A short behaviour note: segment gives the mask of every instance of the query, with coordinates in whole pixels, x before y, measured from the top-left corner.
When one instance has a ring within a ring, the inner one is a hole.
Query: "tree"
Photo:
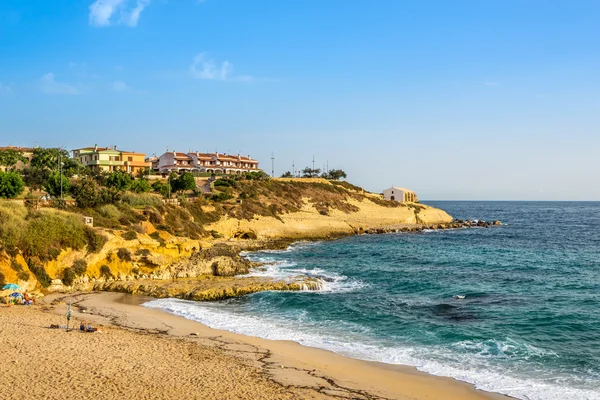
[[[150,174],[150,168],[148,167],[143,168],[145,169],[139,169],[136,174],[135,177],[138,179],[140,179],[148,177]]]
[[[106,185],[106,181],[108,174],[108,173],[104,171],[99,168],[89,167],[84,167],[81,171],[81,175],[84,176],[89,177],[95,180],[98,184],[102,186]]]
[[[26,163],[27,159],[18,151],[14,149],[5,149],[0,151],[0,166],[4,166],[10,168],[14,167],[19,161]]]
[[[130,186],[130,190],[137,193],[144,193],[149,192],[152,188],[149,183],[147,179],[137,179],[132,182]]]
[[[106,180],[106,186],[117,189],[119,191],[124,191],[132,184],[132,179],[130,175],[122,171],[114,171],[109,174]]]
[[[188,172],[184,172],[174,181],[172,185],[173,191],[181,191],[181,192],[189,190],[195,190],[196,186],[194,175]]]
[[[75,175],[79,175],[83,169],[83,165],[78,160],[68,157],[66,158],[62,157],[61,160],[63,164],[62,169],[62,174],[67,177],[71,177]]]
[[[43,185],[44,189],[53,197],[59,197],[63,193],[67,193],[69,189],[70,185],[69,179],[62,175],[58,172],[54,172],[46,179]],[[61,189],[61,181],[62,183],[62,192]]]
[[[169,184],[160,182],[161,181],[155,181],[151,186],[154,191],[161,194],[164,198],[169,197],[170,193],[170,188]]]
[[[48,169],[37,167],[32,167],[23,170],[22,173],[24,182],[30,189],[34,190],[38,190],[42,188],[49,177],[51,173]]]
[[[339,180],[342,178],[346,178],[347,176],[345,172],[343,170],[339,169],[333,169],[335,170],[330,170],[327,175],[328,175],[327,179],[335,180]]]
[[[177,191],[177,187],[178,175],[176,172],[171,172],[169,175],[168,179],[168,183],[170,187],[170,191],[172,192],[176,192]]]
[[[48,169],[52,171],[57,171],[59,168],[59,161],[65,162],[70,159],[69,154],[66,150],[57,148],[37,148],[33,150],[32,158],[30,163],[31,167],[35,167],[44,169]]]
[[[314,169],[307,167],[306,168],[302,170],[303,177],[308,178],[316,177],[320,174],[321,170],[322,169]]]
[[[93,178],[86,177],[72,186],[71,191],[72,194],[75,199],[76,204],[79,208],[83,208],[92,207],[96,205],[100,202],[100,197],[99,188],[95,180],[91,179]]]
[[[280,178],[292,178],[293,176],[291,172],[288,171],[286,172],[280,176],[282,177]]]
[[[21,194],[24,190],[24,183],[21,177],[17,172],[13,171],[6,172],[0,172],[0,198],[14,198]]]

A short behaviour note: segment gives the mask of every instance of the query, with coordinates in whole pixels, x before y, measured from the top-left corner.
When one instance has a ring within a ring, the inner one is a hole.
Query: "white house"
[[[404,188],[396,187],[392,187],[383,191],[383,196],[385,200],[389,200],[401,202],[418,202],[418,198],[416,194],[412,191],[408,189]]]

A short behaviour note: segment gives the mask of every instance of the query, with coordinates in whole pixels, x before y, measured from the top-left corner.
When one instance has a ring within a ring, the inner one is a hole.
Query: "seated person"
[[[84,332],[94,332],[98,331],[98,328],[93,327],[92,325],[84,321],[83,320],[80,324],[80,330]]]

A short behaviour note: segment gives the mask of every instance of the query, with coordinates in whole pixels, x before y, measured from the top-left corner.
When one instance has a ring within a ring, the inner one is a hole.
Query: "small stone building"
[[[418,198],[416,194],[412,191],[408,189],[404,188],[396,187],[392,187],[383,191],[383,196],[385,200],[389,200],[401,202],[418,202]]]

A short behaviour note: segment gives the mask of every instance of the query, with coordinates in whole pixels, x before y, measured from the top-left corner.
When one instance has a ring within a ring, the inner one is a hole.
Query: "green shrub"
[[[98,208],[98,213],[105,218],[117,220],[121,217],[121,213],[117,207],[115,205],[111,204],[105,204],[107,205],[103,205]]]
[[[130,231],[125,232],[122,236],[123,239],[128,240],[128,241],[137,239],[137,235],[135,231],[130,230]]]
[[[67,268],[63,271],[62,280],[63,284],[67,286],[72,286],[77,276],[75,272],[72,268]]]
[[[61,250],[57,248],[49,248],[48,251],[47,258],[50,260],[56,260],[60,254]]]
[[[127,204],[133,207],[155,207],[159,208],[163,206],[161,198],[155,195],[148,193],[127,193],[122,196],[122,201]]]
[[[132,261],[132,256],[131,252],[127,249],[123,248],[119,248],[117,252],[117,257],[123,261]]]
[[[215,230],[211,230],[213,231],[210,231],[211,236],[216,239],[224,237],[223,236],[223,235]]]
[[[17,248],[22,234],[26,216],[28,211],[25,206],[16,202],[0,200],[0,246],[7,250],[12,250]]]
[[[92,178],[85,177],[81,180],[75,184],[71,186],[71,193],[75,200],[77,207],[84,208],[93,207],[101,203],[100,194],[100,189],[96,181]]]
[[[51,284],[52,279],[51,278],[47,273],[44,267],[36,264],[31,261],[28,262],[28,263],[30,271],[35,275],[38,281],[41,285],[42,287],[46,288],[50,286]]]
[[[103,265],[100,267],[100,271],[101,277],[104,277],[105,279],[110,278],[114,278],[114,277],[109,266],[107,265]]]
[[[119,191],[124,191],[130,186],[132,182],[132,178],[129,174],[122,171],[113,171],[107,176],[106,180],[106,184],[109,188],[113,188]]]
[[[12,171],[8,171],[6,172],[0,172],[0,198],[14,198],[21,194],[24,190],[24,183],[19,173]]]
[[[224,192],[211,196],[210,198],[212,201],[219,202],[225,201],[233,198],[233,195],[229,193]]]
[[[21,264],[19,264],[14,258],[11,262],[11,268],[15,271],[17,272],[17,276],[19,280],[25,281],[29,280],[30,276],[23,268]]]
[[[149,236],[154,239],[157,240],[161,239],[160,235],[161,234],[157,231],[154,232],[149,235]]]
[[[87,246],[88,253],[97,253],[101,250],[108,240],[104,235],[98,234],[95,230],[90,227],[87,227],[85,234],[86,239],[88,247]]]
[[[80,250],[87,244],[86,231],[87,227],[78,216],[54,212],[55,211],[34,212],[26,219],[27,224],[22,229],[22,234],[20,238],[18,246],[27,257],[37,257],[44,261],[54,259],[59,254],[61,249],[70,248],[76,250]],[[50,251],[54,249],[54,254]]]
[[[80,276],[84,274],[87,270],[87,264],[83,259],[79,259],[75,261],[74,262],[71,268],[74,270],[76,274]]]
[[[147,219],[149,221],[156,226],[157,225],[163,223],[163,219],[161,215],[158,211],[151,207],[147,207],[143,212],[143,214]]]
[[[153,190],[161,195],[166,198],[167,197],[171,194],[171,186],[167,183],[163,183],[159,181],[155,181],[151,186]]]
[[[213,185],[216,187],[233,187],[233,188],[237,187],[237,183],[234,179],[230,178],[221,178],[214,181]]]
[[[72,286],[76,278],[83,275],[87,270],[87,265],[84,260],[78,259],[80,260],[76,260],[70,268],[66,268],[63,272],[62,279],[64,285],[68,286]]]
[[[143,179],[138,179],[133,181],[131,184],[129,188],[130,190],[136,193],[144,193],[149,192],[152,188],[148,182],[148,181],[149,180],[141,178]]]

